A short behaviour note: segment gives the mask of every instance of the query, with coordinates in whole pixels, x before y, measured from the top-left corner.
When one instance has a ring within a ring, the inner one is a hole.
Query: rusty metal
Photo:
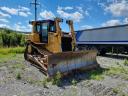
[[[43,72],[48,76],[52,76],[58,72],[58,71],[62,73],[67,73],[73,71],[71,70],[82,69],[87,69],[96,67],[98,65],[96,61],[96,59],[97,51],[93,50],[79,51],[71,52],[73,51],[69,52],[53,53],[52,53],[45,49],[41,48],[38,45],[38,47],[35,45],[31,44],[32,48],[37,51],[35,52],[37,53],[29,54],[26,53],[27,59],[25,59],[31,61],[38,66],[40,66],[40,70],[42,67]]]
[[[86,51],[70,52],[64,52],[51,55],[48,56],[48,73],[49,75],[53,75],[58,72],[58,71],[62,73],[66,73],[71,71],[73,70],[86,68],[90,66],[96,65],[97,64],[96,59],[96,51],[88,50],[90,51]]]

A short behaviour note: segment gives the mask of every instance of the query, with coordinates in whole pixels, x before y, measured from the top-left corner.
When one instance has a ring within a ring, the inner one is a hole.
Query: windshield
[[[33,30],[34,28],[34,32],[36,32],[40,34],[43,30],[44,33],[46,33],[46,31],[51,32],[56,32],[56,29],[54,21],[49,21],[51,22],[38,23],[37,22],[36,26],[34,26]]]

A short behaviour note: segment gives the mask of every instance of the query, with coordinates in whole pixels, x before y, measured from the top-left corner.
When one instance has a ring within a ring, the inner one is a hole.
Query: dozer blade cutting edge
[[[56,53],[48,55],[43,56],[43,59],[42,56],[38,55],[39,56],[35,55],[27,55],[29,60],[33,61],[34,64],[40,66],[40,68],[48,77],[49,75],[49,77],[54,75],[58,72],[62,73],[62,74],[66,73],[70,73],[72,71],[77,69],[80,70],[92,69],[98,66],[96,59],[97,51],[93,50],[86,50],[88,51],[84,51],[68,52]]]
[[[98,63],[97,65],[96,56],[97,52],[93,50],[94,51],[89,50],[91,51],[86,51],[70,52],[64,52],[55,54],[48,56],[48,73],[50,76],[56,74],[58,71],[62,73],[68,73],[73,70],[80,69],[88,69],[92,68],[97,67]]]

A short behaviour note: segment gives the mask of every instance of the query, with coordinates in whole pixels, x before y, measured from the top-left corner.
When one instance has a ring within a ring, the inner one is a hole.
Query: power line
[[[33,0],[35,1],[29,4],[34,5],[35,9],[35,22],[37,19],[37,6],[41,4],[37,3],[37,0]]]

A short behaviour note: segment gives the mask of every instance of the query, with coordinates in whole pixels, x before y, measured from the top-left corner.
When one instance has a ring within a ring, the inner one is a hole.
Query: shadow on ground
[[[77,70],[71,73],[66,76],[64,76],[61,80],[61,84],[58,86],[64,88],[65,86],[69,86],[74,84],[75,83],[77,84],[78,83],[85,80],[89,80],[94,79],[91,77],[96,76],[100,76],[101,75],[106,71],[110,69],[105,68],[101,68],[100,66],[92,70],[82,71],[77,71]],[[73,83],[73,81],[77,81],[75,82]]]
[[[97,76],[98,76],[102,75],[105,71],[110,70],[106,68],[102,68],[101,66],[99,66],[95,68],[90,70],[83,71],[75,70],[66,75],[61,78],[60,83],[60,84],[56,86],[63,88],[66,86],[74,85],[75,83],[75,85],[80,82],[86,80],[96,79],[94,78]],[[39,65],[38,67],[34,65],[36,64],[30,64],[33,66],[39,69],[40,71],[40,73],[41,71],[43,75],[45,73],[41,70],[40,69]]]

